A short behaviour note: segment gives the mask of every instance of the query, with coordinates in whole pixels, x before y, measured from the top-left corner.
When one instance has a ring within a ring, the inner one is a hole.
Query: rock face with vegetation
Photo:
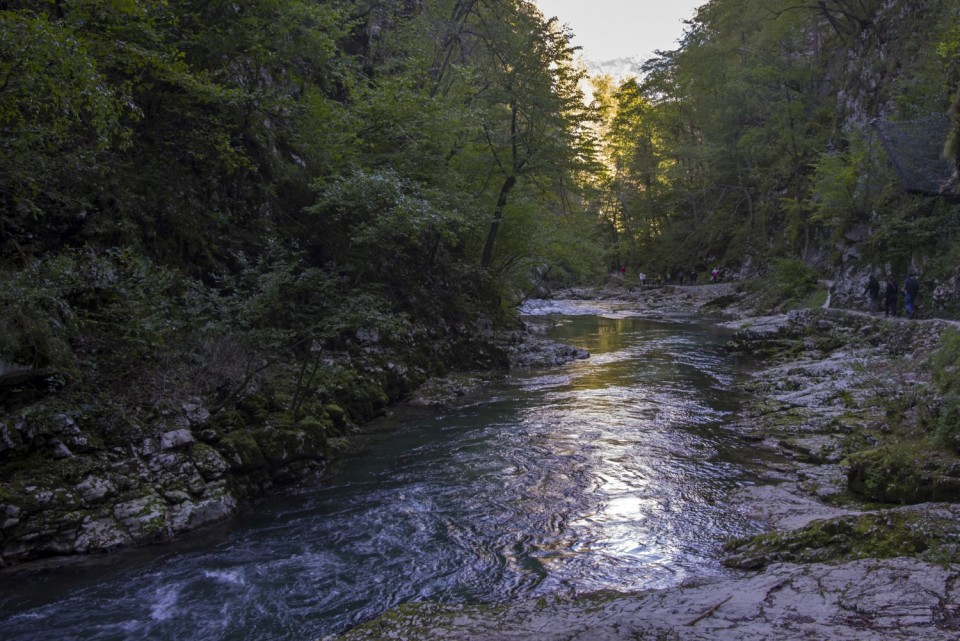
[[[508,292],[523,291],[535,266],[580,276],[602,268],[593,217],[560,201],[590,160],[581,123],[585,110],[567,38],[526,2],[393,2],[136,2],[0,2],[0,495],[0,565],[168,538],[232,514],[246,498],[322,470],[352,428],[408,395],[424,381],[454,369],[504,369],[521,340],[496,336],[516,329]]]

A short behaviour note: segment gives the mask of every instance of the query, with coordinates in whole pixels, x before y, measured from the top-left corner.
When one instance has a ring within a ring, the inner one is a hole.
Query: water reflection
[[[159,548],[151,558],[114,569],[59,594],[51,593],[45,606],[0,589],[0,637],[11,640],[35,639],[38,628],[49,638],[118,639],[309,639],[349,626],[406,600],[499,600],[540,595],[560,590],[637,589],[674,585],[689,575],[724,573],[716,558],[718,539],[752,530],[753,525],[718,504],[729,489],[752,478],[743,463],[751,457],[724,430],[724,422],[738,406],[729,388],[740,368],[721,348],[727,336],[710,328],[648,323],[637,319],[562,318],[554,334],[592,352],[592,358],[552,372],[531,372],[486,391],[488,400],[440,413],[419,409],[401,411],[369,432],[367,448],[346,464],[332,485],[302,489],[264,503],[211,543],[194,549]]]

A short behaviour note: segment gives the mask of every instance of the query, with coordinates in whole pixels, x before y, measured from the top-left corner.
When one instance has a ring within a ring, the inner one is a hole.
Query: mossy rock
[[[957,544],[960,528],[957,520],[960,515],[960,507],[941,504],[930,504],[840,517],[816,521],[796,530],[770,533],[728,541],[723,548],[729,555],[723,561],[724,565],[741,569],[760,569],[775,562],[808,563],[838,563],[867,558],[883,558],[913,557],[933,562],[952,563],[960,562],[960,548]]]
[[[226,410],[216,414],[212,423],[213,427],[218,429],[222,432],[228,432],[239,429],[243,429],[246,425],[243,414],[237,410]]]
[[[390,399],[382,387],[374,383],[357,383],[343,403],[344,408],[349,416],[356,422],[365,422],[376,416],[377,412],[389,405]]]
[[[309,416],[298,421],[297,426],[300,429],[306,432],[324,435],[331,431],[333,424],[331,420],[328,417],[324,416],[320,418],[313,416]]]
[[[266,465],[266,458],[257,441],[249,430],[239,430],[227,434],[216,446],[230,465],[232,470],[240,472],[246,472],[261,468]]]
[[[271,405],[268,399],[263,394],[254,394],[244,398],[238,405],[238,408],[245,414],[258,421],[263,421],[267,419],[271,410]]]
[[[324,408],[326,414],[332,422],[335,427],[342,430],[347,427],[347,415],[344,409],[339,405],[331,403],[326,405]]]
[[[301,429],[265,429],[256,431],[255,438],[267,461],[273,466],[279,466],[306,458],[313,459],[323,458],[326,453],[326,445],[325,438],[322,432],[308,431]]]

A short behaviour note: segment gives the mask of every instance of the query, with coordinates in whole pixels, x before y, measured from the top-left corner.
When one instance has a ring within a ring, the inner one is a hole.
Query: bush
[[[954,451],[960,452],[960,397],[957,393],[951,392],[945,397],[938,416],[936,425],[935,438],[938,444]]]
[[[759,305],[763,310],[786,309],[801,306],[815,292],[818,282],[818,275],[816,271],[798,259],[781,259],[774,262],[768,277],[755,281],[750,288],[759,294]]]
[[[960,331],[953,329],[945,329],[940,336],[940,347],[933,357],[933,380],[938,391],[942,393],[960,393],[960,378],[957,374],[960,363]]]

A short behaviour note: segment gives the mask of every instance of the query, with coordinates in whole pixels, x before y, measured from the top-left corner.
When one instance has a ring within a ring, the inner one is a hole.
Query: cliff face
[[[955,2],[939,0],[908,1],[885,0],[860,23],[858,32],[849,37],[850,47],[842,63],[834,66],[836,104],[844,139],[857,146],[856,157],[848,162],[856,177],[851,210],[836,211],[838,223],[821,241],[820,266],[833,270],[834,302],[839,306],[867,308],[864,286],[871,272],[882,280],[888,274],[901,283],[909,272],[921,277],[921,304],[926,314],[956,314],[960,293],[957,269],[947,257],[955,250],[955,201],[940,190],[949,179],[950,165],[941,155],[948,134],[946,112],[958,80],[956,32],[959,8]]]

